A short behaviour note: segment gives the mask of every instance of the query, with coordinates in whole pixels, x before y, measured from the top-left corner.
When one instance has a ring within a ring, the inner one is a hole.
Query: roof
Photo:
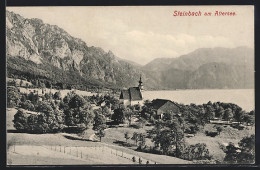
[[[175,105],[179,108],[180,107],[173,102],[169,100],[163,99],[155,99],[154,101],[153,99],[151,106],[155,109],[157,110],[161,107],[168,102],[169,102]]]
[[[130,96],[128,90],[122,90],[120,95],[120,99],[130,99]]]
[[[120,99],[136,100],[142,100],[142,95],[140,90],[139,87],[131,87],[127,90],[122,90],[120,95]]]

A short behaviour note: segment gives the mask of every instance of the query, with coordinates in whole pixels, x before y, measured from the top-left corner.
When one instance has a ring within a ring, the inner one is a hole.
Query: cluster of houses
[[[140,84],[136,87],[131,87],[126,90],[122,90],[119,99],[120,103],[125,105],[126,106],[132,106],[138,104],[142,106],[143,104],[143,97],[142,93],[144,90],[143,82],[142,81],[141,77],[140,75],[140,80],[137,82]],[[156,99],[152,101],[151,107],[155,110],[157,115],[155,116],[160,119],[161,119],[163,115],[163,113],[168,112],[166,111],[171,112],[175,114],[179,114],[179,107],[173,102],[169,100],[163,99]]]

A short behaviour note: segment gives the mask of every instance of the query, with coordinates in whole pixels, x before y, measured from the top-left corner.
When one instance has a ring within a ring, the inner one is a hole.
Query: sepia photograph
[[[139,165],[143,166],[204,164],[211,165],[236,165],[240,164],[255,165],[255,53],[254,30],[254,5],[179,6],[170,5],[165,6],[10,6],[6,7],[6,160],[6,166],[43,165]]]

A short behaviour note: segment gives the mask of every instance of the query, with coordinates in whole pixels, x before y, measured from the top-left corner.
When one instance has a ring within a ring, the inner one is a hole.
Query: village
[[[254,133],[254,111],[248,112],[243,111],[240,107],[234,104],[217,102],[200,105],[184,105],[165,99],[144,100],[142,94],[145,88],[140,75],[137,87],[131,87],[127,89],[122,89],[120,93],[116,95],[108,92],[104,93],[94,93],[78,90],[66,90],[31,88],[24,88],[22,84],[15,83],[15,86],[8,86],[8,105],[7,114],[9,129],[7,129],[9,145],[11,149],[14,143],[23,143],[23,145],[31,141],[21,136],[26,135],[47,135],[55,134],[60,135],[66,140],[78,141],[67,147],[75,147],[76,143],[80,141],[80,147],[84,147],[88,146],[95,150],[99,147],[109,147],[101,151],[110,150],[110,154],[119,152],[123,155],[129,154],[127,164],[138,163],[136,164],[185,163],[219,163],[227,161],[226,158],[229,152],[228,148],[232,145],[237,154],[244,154],[240,139]],[[61,145],[57,146],[57,142],[50,142],[46,147],[56,151],[58,147],[62,153]],[[157,160],[153,155],[167,155],[167,157]],[[17,134],[25,141],[15,141]],[[137,156],[141,153],[149,153],[149,156]],[[86,153],[81,151],[81,156],[85,154],[89,157],[88,152]],[[80,157],[79,151],[77,151],[76,158]],[[66,150],[64,145],[63,151],[65,154]],[[178,160],[169,159],[169,156]],[[36,142],[37,145],[43,142]],[[21,146],[17,145],[16,150]],[[148,159],[150,156],[154,160]],[[120,163],[116,161],[113,163]]]

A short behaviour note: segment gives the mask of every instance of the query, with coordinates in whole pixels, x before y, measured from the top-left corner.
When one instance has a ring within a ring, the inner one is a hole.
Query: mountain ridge
[[[38,75],[43,83],[56,83],[71,84],[89,87],[126,88],[132,86],[136,86],[141,74],[145,86],[147,90],[155,89],[214,88],[249,88],[253,87],[254,77],[254,54],[252,49],[245,47],[239,47],[231,49],[222,47],[212,48],[202,48],[176,58],[158,58],[143,66],[137,63],[115,56],[112,51],[105,52],[101,47],[88,46],[86,42],[78,38],[74,38],[63,29],[55,25],[46,24],[40,19],[35,18],[31,19],[27,19],[17,14],[7,11],[6,14],[6,44],[7,70],[8,76],[20,76],[34,80]],[[209,72],[215,79],[208,78]],[[227,71],[222,73],[221,69]],[[206,83],[200,83],[201,81]]]

